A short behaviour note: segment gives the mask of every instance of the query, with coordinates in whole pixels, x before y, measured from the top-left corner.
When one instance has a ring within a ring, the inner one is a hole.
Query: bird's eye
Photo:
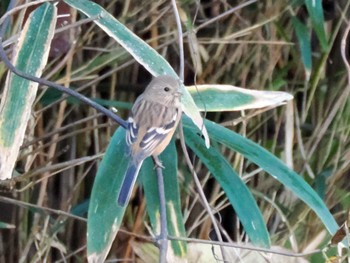
[[[171,90],[170,89],[169,87],[165,87],[164,90],[165,91],[167,92]]]

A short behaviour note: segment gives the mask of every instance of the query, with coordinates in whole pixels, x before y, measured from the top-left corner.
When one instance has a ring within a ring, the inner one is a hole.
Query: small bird
[[[182,113],[180,101],[181,99],[180,84],[179,80],[167,75],[163,75],[154,78],[146,88],[144,92],[138,97],[133,106],[127,122],[126,138],[126,142],[130,159],[119,194],[117,202],[119,206],[125,206],[129,199],[138,174],[144,159],[150,156],[156,157],[161,154],[169,143],[175,131],[181,117]],[[163,167],[159,161],[156,165]]]

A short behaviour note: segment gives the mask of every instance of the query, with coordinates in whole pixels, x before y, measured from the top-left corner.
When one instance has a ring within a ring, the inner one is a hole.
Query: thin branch
[[[184,137],[182,122],[180,122],[179,125],[180,136],[181,140],[180,140],[186,163],[190,170],[194,180],[198,193],[200,196],[202,203],[208,214],[211,219],[216,235],[220,242],[224,242],[223,241],[220,230],[217,224],[217,222],[211,210],[211,208],[206,198],[204,193],[197,175],[192,164],[185,144]],[[224,260],[224,262],[227,262],[224,251],[223,247],[220,246],[221,252],[223,256]]]
[[[27,148],[28,147],[39,142],[51,137],[53,135],[59,133],[61,133],[75,126],[77,126],[86,122],[88,122],[97,118],[101,117],[104,114],[99,113],[94,115],[88,116],[72,123],[70,123],[58,129],[56,129],[46,133],[40,137],[24,143],[21,147],[21,149]]]
[[[3,196],[0,195],[0,202],[17,205],[18,206],[25,208],[34,208],[38,210],[42,210],[43,211],[50,214],[55,214],[60,216],[64,216],[81,221],[86,223],[87,219],[83,217],[77,216],[68,212],[64,211],[36,205],[26,202],[25,202],[15,199]],[[134,233],[127,231],[123,229],[119,229],[119,233],[120,232],[148,242],[153,242],[155,241],[153,237],[151,237]]]
[[[179,54],[180,60],[180,65],[179,74],[181,81],[184,81],[184,54],[183,39],[183,35],[181,22],[179,14],[176,3],[176,0],[171,0],[174,12],[176,22],[177,26],[178,34],[178,43],[180,55]]]
[[[34,208],[38,210],[42,210],[43,211],[51,214],[55,214],[68,217],[70,218],[77,219],[77,220],[87,222],[87,219],[61,210],[52,209],[47,207],[39,206],[29,203],[14,199],[2,196],[0,196],[0,202],[9,203],[9,204],[13,204],[26,208]]]
[[[350,29],[350,25],[349,23],[343,35],[341,42],[341,55],[344,63],[347,69],[348,77],[348,86],[350,86],[350,67],[349,63],[347,59],[346,52],[346,48],[347,40]]]
[[[243,245],[239,244],[231,243],[216,241],[198,239],[190,238],[178,237],[168,236],[169,240],[184,241],[186,242],[197,243],[215,245],[243,249],[261,252],[266,253],[275,254],[292,257],[304,257],[316,254],[322,253],[322,250],[320,249],[315,250],[303,253],[295,253],[291,252],[291,253],[283,251],[273,249],[269,249],[261,248],[249,245]]]
[[[71,169],[72,167],[81,165],[86,163],[89,162],[98,160],[102,158],[104,154],[100,153],[90,157],[83,157],[76,159],[56,164],[48,165],[38,169],[31,173],[24,175],[16,177],[14,179],[10,179],[8,180],[14,181],[25,182],[29,179],[35,176],[41,175],[45,173],[49,173],[49,174],[34,181],[31,181],[20,189],[16,189],[16,192],[22,192],[46,179],[51,177],[66,170]]]
[[[74,251],[68,254],[63,256],[62,259],[55,261],[55,263],[67,262],[66,261],[66,260],[73,257],[79,253],[84,251],[86,249],[87,245],[84,245]]]
[[[159,261],[160,263],[164,263],[166,262],[166,258],[168,247],[168,234],[167,223],[166,206],[165,195],[164,184],[164,180],[162,171],[162,167],[158,165],[160,162],[159,158],[157,156],[153,156],[154,163],[157,165],[156,168],[157,175],[158,185],[160,212],[160,233],[158,237],[157,238],[157,244],[159,247]]]

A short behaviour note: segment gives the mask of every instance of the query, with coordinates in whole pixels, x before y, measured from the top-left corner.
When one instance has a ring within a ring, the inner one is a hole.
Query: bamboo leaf
[[[307,79],[309,79],[311,74],[312,68],[312,56],[311,43],[309,31],[305,25],[298,19],[298,18],[294,17],[292,19],[292,23],[295,30],[296,34],[299,44],[302,60],[303,63],[305,68]]]
[[[251,193],[248,188],[238,175],[233,170],[231,166],[222,156],[219,151],[212,147],[208,150],[203,143],[203,141],[194,132],[187,128],[185,130],[186,143],[195,153],[206,166],[216,179],[225,192],[230,202],[238,216],[244,228],[252,243],[255,245],[268,248],[270,245],[270,238],[262,215]]]
[[[193,98],[199,110],[208,112],[215,111],[232,111],[277,106],[285,103],[294,97],[288,93],[276,91],[263,91],[246,89],[237,87],[230,85],[209,84],[207,85],[199,85],[187,87]]]
[[[20,147],[22,144],[27,124],[29,120],[33,103],[36,95],[38,84],[22,78],[9,72],[7,76],[3,97],[0,107],[0,179],[4,179],[11,178],[13,169],[18,156]],[[48,3],[44,3],[31,13],[20,35],[18,43],[16,48],[17,52],[13,61],[14,66],[20,70],[33,76],[40,77],[47,61],[51,41],[53,37],[57,14],[56,6]]]
[[[304,179],[288,167],[280,160],[268,151],[252,141],[240,135],[235,133],[230,130],[210,121],[205,121],[207,127],[210,135],[211,139],[223,144],[231,149],[240,153],[246,158],[260,167],[288,188],[314,211],[330,233],[333,234],[337,231],[338,225],[322,200],[319,196]],[[192,129],[193,131],[195,129],[185,116],[183,119],[184,126]]]
[[[119,128],[114,134],[111,140],[104,156],[101,162],[96,176],[91,195],[88,213],[87,244],[88,262],[103,262],[106,258],[112,244],[118,231],[125,212],[125,207],[117,206],[117,198],[128,163],[128,157],[125,153],[125,149],[126,145],[125,140],[125,131],[123,128]]]
[[[326,51],[328,48],[328,43],[325,31],[324,24],[324,16],[323,12],[322,1],[320,0],[305,0],[305,3],[312,22],[313,27],[320,42],[323,51]]]

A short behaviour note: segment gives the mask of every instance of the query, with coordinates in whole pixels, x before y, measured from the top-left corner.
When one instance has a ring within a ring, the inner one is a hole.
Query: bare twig
[[[208,214],[211,219],[215,232],[219,241],[223,243],[223,241],[219,227],[217,224],[216,220],[212,212],[209,204],[206,198],[204,193],[197,175],[192,164],[188,153],[186,148],[185,141],[181,138],[181,146],[183,151],[187,166],[188,166],[190,170],[194,180],[198,193],[200,196],[202,203]],[[179,125],[180,137],[184,138],[184,136],[182,123],[181,121]],[[224,249],[220,246],[221,251],[224,258],[224,260],[226,263]]]
[[[181,81],[184,81],[184,56],[183,39],[183,35],[180,17],[179,14],[176,3],[176,0],[171,0],[172,4],[176,21],[178,33],[178,44],[180,55],[179,54],[180,60],[180,65],[179,74]]]
[[[348,76],[348,85],[350,88],[350,66],[348,60],[346,56],[346,45],[348,36],[350,29],[350,25],[349,23],[343,35],[341,42],[341,54],[342,58],[347,70]]]
[[[77,126],[84,123],[94,119],[96,119],[102,116],[101,112],[100,114],[97,114],[86,117],[74,122],[75,123],[70,123],[58,129],[48,132],[39,138],[34,139],[30,141],[24,143],[21,147],[21,149],[28,147],[39,142],[48,138],[57,133],[60,133],[69,129],[75,126]]]
[[[283,251],[272,249],[268,249],[256,247],[249,245],[244,245],[240,244],[223,242],[219,241],[215,241],[198,239],[190,238],[178,237],[168,236],[169,239],[172,240],[182,241],[196,243],[215,245],[235,248],[244,249],[261,252],[266,253],[275,254],[292,257],[304,257],[316,254],[318,254],[322,253],[322,250],[320,249],[315,250],[303,253],[291,253]]]
[[[164,180],[162,171],[162,167],[161,167],[157,165],[156,170],[157,174],[158,186],[160,205],[160,233],[157,239],[157,244],[159,247],[160,252],[159,255],[159,261],[160,263],[164,263],[166,262],[166,258],[168,247],[168,234],[167,223],[166,206],[165,197],[164,184]],[[153,159],[155,164],[160,163],[158,157],[154,156]]]
[[[9,204],[13,204],[26,208],[33,208],[47,212],[47,213],[60,215],[68,217],[82,221],[87,222],[87,221],[85,218],[74,215],[68,212],[62,211],[63,210],[52,209],[47,207],[39,206],[29,203],[14,199],[3,196],[0,196],[0,202],[9,203]]]

